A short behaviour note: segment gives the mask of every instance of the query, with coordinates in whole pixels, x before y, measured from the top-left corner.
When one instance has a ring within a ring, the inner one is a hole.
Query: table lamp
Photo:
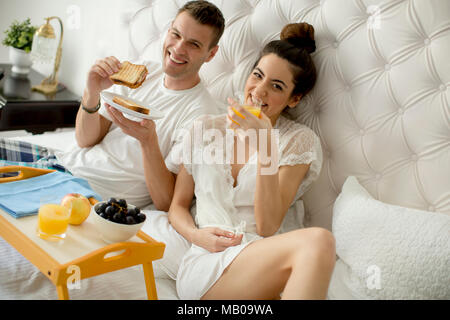
[[[63,25],[62,21],[59,17],[54,16],[46,18],[46,23],[39,27],[35,33],[33,40],[31,53],[31,57],[34,62],[45,63],[51,63],[54,57],[54,66],[52,74],[46,78],[38,85],[32,87],[33,90],[47,94],[53,94],[57,92],[58,83],[57,78],[57,73],[59,69],[61,59],[63,32]],[[59,22],[61,30],[59,41],[57,41],[54,30],[50,23],[51,19],[57,19]]]

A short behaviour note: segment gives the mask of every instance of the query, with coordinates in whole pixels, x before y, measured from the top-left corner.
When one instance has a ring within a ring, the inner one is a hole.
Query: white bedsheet
[[[62,129],[52,132],[48,132],[41,134],[33,135],[17,136],[13,136],[7,138],[9,139],[23,141],[49,148],[56,150],[64,151],[69,149],[76,144],[75,135],[75,131],[72,127],[68,129]]]

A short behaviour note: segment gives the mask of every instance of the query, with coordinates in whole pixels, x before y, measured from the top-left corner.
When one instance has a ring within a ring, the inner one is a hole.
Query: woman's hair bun
[[[300,23],[292,23],[285,26],[282,30],[280,35],[280,39],[286,41],[299,48],[303,48],[310,54],[314,52],[316,48],[314,37],[314,30],[313,26],[305,22]]]

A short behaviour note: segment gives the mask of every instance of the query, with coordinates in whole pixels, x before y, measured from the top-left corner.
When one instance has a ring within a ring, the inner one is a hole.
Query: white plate
[[[149,107],[144,103],[134,99],[118,94],[106,91],[102,91],[100,94],[104,101],[110,105],[123,113],[125,117],[129,119],[134,121],[138,121],[141,119],[150,119],[155,120],[163,118],[164,114],[160,111],[154,108]],[[124,107],[114,102],[113,101],[114,96],[120,97],[128,100],[140,105],[141,106],[150,110],[149,115],[145,114],[134,111]]]

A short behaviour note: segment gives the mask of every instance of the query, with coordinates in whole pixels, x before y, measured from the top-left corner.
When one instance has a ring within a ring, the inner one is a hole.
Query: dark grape
[[[105,210],[107,206],[107,204],[105,203],[100,204],[99,206],[97,206],[95,211],[97,212],[95,213],[101,214],[99,213],[105,212]]]
[[[117,203],[118,203],[119,206],[123,208],[127,208],[127,203],[125,199],[119,199]]]
[[[116,213],[116,212],[115,208],[112,206],[107,206],[104,212],[107,214],[105,215],[112,216]]]
[[[140,224],[142,222],[145,221],[146,217],[143,213],[139,213],[138,215],[137,213],[137,217]]]
[[[136,216],[136,212],[134,208],[131,208],[130,210],[129,208],[127,214],[131,216]]]
[[[109,199],[107,203],[110,205],[117,204],[117,199],[112,197],[112,198]]]
[[[123,214],[120,212],[116,212],[113,216],[113,221],[119,223],[120,223],[123,217]]]
[[[131,216],[127,215],[129,216],[126,216],[126,223],[130,225],[132,224],[136,224],[136,220]]]

